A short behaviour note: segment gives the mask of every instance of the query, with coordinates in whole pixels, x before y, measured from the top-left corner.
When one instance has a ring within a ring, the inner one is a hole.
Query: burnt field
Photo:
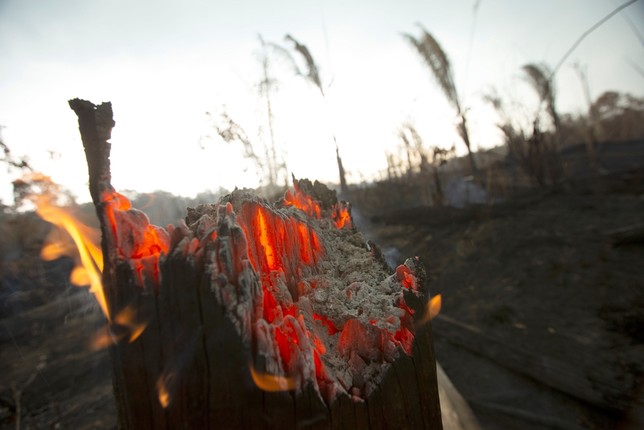
[[[515,198],[494,206],[480,205],[464,209],[420,207],[393,211],[371,216],[370,231],[392,255],[420,255],[428,265],[431,293],[443,294],[443,307],[440,315],[433,321],[437,358],[456,387],[469,403],[483,428],[635,428],[642,423],[642,358],[644,354],[644,283],[641,273],[641,263],[644,259],[644,224],[643,173],[640,169],[581,181]]]

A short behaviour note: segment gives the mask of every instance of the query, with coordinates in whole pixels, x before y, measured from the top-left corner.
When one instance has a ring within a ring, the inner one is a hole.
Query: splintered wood
[[[103,282],[109,310],[110,331],[115,334],[111,352],[120,424],[122,428],[256,428],[277,429],[300,428],[441,428],[431,330],[425,314],[428,297],[422,264],[414,257],[390,271],[376,246],[370,246],[352,224],[349,204],[337,201],[334,191],[302,179],[274,205],[246,190],[237,190],[213,204],[189,209],[185,220],[166,229],[150,225],[146,214],[135,209],[110,185],[108,132],[103,128],[91,133],[92,127],[111,127],[111,106],[104,104],[98,107],[78,99],[69,102],[78,116],[90,174],[90,187],[101,225],[105,260]]]

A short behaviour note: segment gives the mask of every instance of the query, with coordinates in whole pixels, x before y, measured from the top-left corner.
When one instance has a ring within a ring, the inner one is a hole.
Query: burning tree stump
[[[90,190],[101,225],[104,261],[103,280],[108,322],[104,337],[110,341],[114,389],[121,428],[264,429],[314,428],[387,429],[442,429],[431,331],[425,309],[428,298],[422,264],[414,257],[391,273],[376,246],[366,246],[363,237],[353,228],[348,205],[335,199],[336,194],[317,182],[295,181],[295,190],[273,205],[245,190],[236,190],[215,204],[189,209],[185,221],[165,229],[151,225],[144,213],[130,207],[129,201],[112,189],[109,162],[112,111],[109,102],[98,106],[76,98],[69,103],[77,115],[89,168]]]

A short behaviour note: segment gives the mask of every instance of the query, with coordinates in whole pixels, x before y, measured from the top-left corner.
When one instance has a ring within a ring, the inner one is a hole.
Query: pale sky
[[[158,189],[189,196],[208,189],[255,186],[259,183],[251,163],[241,157],[241,147],[201,138],[212,133],[205,112],[220,112],[223,106],[257,143],[256,130],[266,115],[256,87],[261,76],[258,37],[286,46],[284,35],[289,33],[308,47],[319,65],[328,95],[326,105],[315,88],[292,74],[284,64],[275,63],[272,75],[280,82],[273,99],[276,142],[295,176],[337,182],[337,170],[332,135],[334,129],[351,182],[373,177],[386,168],[385,151],[394,151],[399,143],[395,131],[406,120],[417,126],[426,145],[452,146],[465,150],[454,131],[455,116],[425,66],[400,34],[406,32],[419,36],[418,21],[441,43],[451,60],[457,87],[468,111],[474,148],[486,148],[502,143],[494,126],[497,119],[480,97],[493,86],[501,95],[522,102],[516,113],[523,116],[534,107],[536,99],[522,77],[521,65],[544,62],[552,68],[582,33],[623,1],[603,0],[547,0],[543,1],[481,0],[475,16],[475,0],[447,2],[442,0],[342,0],[252,1],[0,0],[0,122],[3,138],[16,155],[27,155],[35,168],[73,191],[81,201],[88,201],[86,165],[75,118],[66,101],[71,98],[113,102],[116,124],[112,140],[112,171],[115,188],[146,192]],[[644,35],[644,3],[640,0],[587,37],[561,68],[556,78],[557,106],[561,113],[578,113],[587,109],[579,80],[572,66],[576,62],[586,67],[592,98],[610,89],[644,96],[644,47],[637,34]],[[0,198],[9,204],[11,175],[0,169]]]

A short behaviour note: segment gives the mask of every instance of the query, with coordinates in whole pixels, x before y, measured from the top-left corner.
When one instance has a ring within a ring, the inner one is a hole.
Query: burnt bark
[[[88,163],[91,192],[103,233],[104,272],[103,281],[108,303],[110,327],[116,341],[110,348],[115,399],[118,406],[120,429],[220,429],[442,429],[431,324],[427,324],[417,329],[411,357],[401,352],[378,386],[365,400],[356,400],[342,393],[328,405],[311,385],[296,391],[266,392],[255,386],[249,366],[261,367],[261,363],[253,363],[253,353],[240,336],[217,292],[217,286],[203,260],[191,253],[171,251],[159,260],[160,275],[158,285],[142,284],[131,263],[120,255],[105,211],[104,192],[111,192],[109,160],[111,129],[114,125],[110,103],[105,103],[97,107],[86,101],[76,99],[69,102],[77,115]],[[145,330],[135,339],[129,326],[145,324]],[[127,310],[133,311],[135,321],[125,322],[118,318]],[[175,231],[170,240],[175,250],[182,236]],[[246,281],[259,283],[258,279],[250,277]],[[217,249],[218,253],[236,251]],[[119,337],[119,330],[127,334]]]

